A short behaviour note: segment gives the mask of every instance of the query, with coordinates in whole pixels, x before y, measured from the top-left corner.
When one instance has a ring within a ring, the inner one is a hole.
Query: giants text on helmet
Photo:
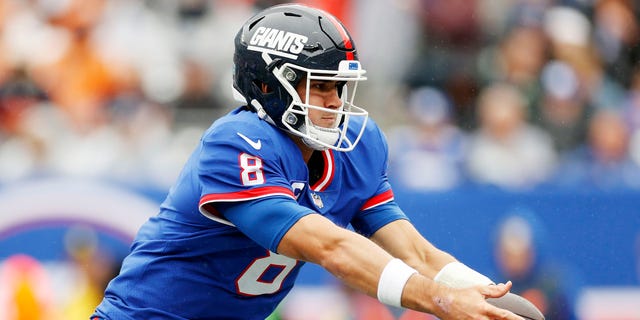
[[[298,34],[284,31],[272,28],[262,27],[258,27],[250,40],[250,45],[248,49],[258,51],[264,51],[264,47],[277,51],[278,52],[269,51],[274,54],[281,54],[280,51],[284,51],[293,54],[299,54],[303,49],[308,39],[308,37]]]

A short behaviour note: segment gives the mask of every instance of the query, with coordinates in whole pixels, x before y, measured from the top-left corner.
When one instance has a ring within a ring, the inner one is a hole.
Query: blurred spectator
[[[124,142],[120,138],[117,131],[109,124],[106,112],[103,108],[99,113],[100,120],[93,120],[91,126],[86,128],[80,132],[76,130],[68,130],[56,133],[56,141],[50,141],[51,145],[48,157],[48,169],[51,174],[79,178],[108,178],[115,166],[119,165],[118,160],[122,155]]]
[[[413,12],[417,17],[422,29],[417,48],[417,55],[408,69],[405,81],[408,87],[415,88],[426,85],[441,88],[452,101],[453,117],[454,122],[464,128],[470,125],[473,121],[472,107],[474,98],[472,94],[478,87],[475,77],[475,56],[481,44],[481,35],[477,13],[477,0],[437,0],[433,1],[417,1],[418,5]]]
[[[593,26],[585,14],[574,8],[566,6],[555,6],[550,8],[545,12],[543,28],[550,42],[550,48],[551,58],[543,69],[541,76],[543,91],[543,97],[537,107],[533,109],[532,121],[540,126],[552,135],[556,149],[561,153],[570,150],[581,144],[586,139],[586,126],[593,109],[602,108],[620,108],[624,97],[623,87],[606,73],[602,60],[595,48],[592,38]]]
[[[410,125],[398,127],[391,131],[389,136],[390,152],[390,175],[399,181],[401,185],[415,190],[430,191],[445,191],[460,185],[464,182],[463,171],[463,165],[465,149],[465,134],[452,123],[451,106],[450,101],[439,89],[431,87],[421,87],[411,92],[408,99],[408,114]]]
[[[520,0],[516,1],[510,0],[478,0],[478,14],[480,18],[482,29],[486,39],[490,41],[503,38],[510,29],[522,27],[535,27],[540,25],[544,13],[555,0]]]
[[[183,87],[184,80],[180,65],[179,55],[180,51],[180,39],[201,39],[192,33],[187,36],[179,34],[178,30],[180,25],[175,17],[171,15],[172,11],[163,14],[161,10],[169,3],[177,4],[177,2],[157,1],[148,2],[139,1],[109,0],[104,9],[103,14],[92,30],[92,43],[102,58],[109,66],[110,71],[119,81],[119,90],[140,91],[150,100],[162,103],[167,103],[178,97]]]
[[[196,125],[207,127],[215,120],[230,110],[233,106],[224,106],[220,100],[215,98],[212,93],[213,87],[213,82],[212,75],[203,68],[203,66],[192,60],[184,60],[185,84],[185,89],[172,105],[176,108],[175,114],[177,123]]]
[[[623,109],[623,115],[629,125],[631,130],[635,131],[640,129],[640,64],[637,67],[633,69],[630,86],[629,87]]]
[[[558,6],[550,9],[546,12],[544,29],[551,41],[552,54],[553,58],[568,64],[574,71],[577,78],[577,94],[574,98],[580,100],[596,108],[609,107],[619,108],[624,96],[623,87],[606,73],[602,58],[596,50],[592,37],[593,26],[584,13],[569,7]]]
[[[624,120],[618,112],[613,110],[601,109],[590,119],[588,139],[584,145],[572,152],[566,154],[558,168],[554,181],[560,185],[576,188],[583,187],[605,190],[618,190],[628,188],[636,189],[640,188],[640,166],[632,160],[629,154],[629,143],[630,135],[629,130]]]
[[[640,9],[637,2],[626,0],[600,0],[595,2],[593,15],[594,27],[595,46],[603,60],[607,74],[624,86],[628,86],[631,83],[632,71],[640,59],[640,26],[638,23],[638,17],[633,9]]]
[[[180,168],[170,167],[157,168],[157,163],[168,157],[180,156],[184,154],[169,151],[167,147],[174,138],[173,127],[173,112],[167,107],[148,100],[141,94],[132,92],[127,95],[122,95],[110,105],[109,119],[113,133],[114,143],[117,143],[117,156],[107,170],[110,179],[135,186],[143,186],[150,187],[158,186],[167,187],[167,175],[172,182]]]
[[[0,81],[5,79],[2,73],[16,69],[25,69],[30,71],[35,66],[51,63],[61,57],[69,41],[69,34],[62,28],[51,25],[46,19],[51,13],[56,11],[63,2],[49,2],[13,0],[0,1],[0,30],[3,30],[0,34]]]
[[[422,1],[420,11],[417,13],[421,16],[425,34],[428,40],[435,44],[441,44],[455,48],[464,48],[474,42],[479,40],[478,20],[476,15],[477,9],[477,0],[436,0],[434,1]]]
[[[374,75],[383,75],[379,77],[369,77],[365,85],[358,87],[358,94],[359,104],[364,107],[373,115],[384,115],[376,117],[376,122],[383,127],[389,127],[397,125],[403,122],[402,116],[404,112],[389,112],[399,99],[406,100],[406,88],[400,84],[407,78],[407,72],[413,72],[416,64],[424,63],[420,46],[424,41],[418,13],[422,5],[422,1],[350,1],[353,28],[349,29],[359,48],[359,56],[368,73]],[[380,50],[382,42],[386,48],[398,48],[391,50]]]
[[[52,319],[54,309],[53,290],[50,286],[50,281],[49,276],[44,268],[38,261],[27,255],[18,254],[7,258],[0,267],[0,318],[7,320],[39,320]]]
[[[49,16],[50,23],[63,29],[69,36],[69,41],[64,48],[61,56],[50,63],[38,65],[34,70],[34,76],[49,94],[53,102],[68,113],[73,125],[78,131],[90,130],[93,126],[102,122],[105,103],[113,97],[119,88],[119,80],[99,52],[92,39],[93,28],[100,19],[106,0],[71,0],[61,11]]]
[[[575,291],[578,287],[578,283],[579,275],[570,273],[576,271],[568,269],[549,255],[549,249],[545,243],[545,231],[535,216],[529,213],[517,213],[507,216],[502,220],[496,233],[495,246],[495,260],[500,274],[492,279],[497,282],[504,282],[511,280],[514,284],[511,291],[522,296],[534,304],[545,315],[546,319],[561,320],[570,320],[575,319],[574,309]]]
[[[565,62],[553,60],[545,65],[541,75],[541,80],[543,88],[543,97],[539,104],[533,110],[532,123],[539,126],[547,132],[552,138],[555,149],[561,153],[574,149],[585,140],[588,120],[592,111],[591,105],[586,103],[580,96],[578,87],[579,85],[577,76],[573,68]]]
[[[497,82],[508,82],[519,89],[526,101],[527,111],[530,115],[540,102],[542,94],[542,88],[540,78],[541,71],[548,58],[548,42],[546,36],[538,25],[516,25],[501,38],[498,45],[485,48],[479,57],[479,70],[483,83],[487,85]]]
[[[556,160],[556,154],[553,148],[552,141],[546,132],[528,123],[525,103],[520,93],[514,86],[507,84],[495,84],[486,88],[481,92],[477,105],[479,128],[471,133],[466,163],[470,178],[479,183],[496,186],[507,189],[521,190],[533,187],[545,180],[554,168]]]
[[[640,165],[640,65],[634,69],[630,86],[622,115],[626,121],[629,127],[630,133],[629,151],[631,159],[637,164]]]
[[[22,129],[20,127],[21,117],[23,117],[29,108],[35,104],[46,99],[45,93],[29,76],[25,70],[19,69],[15,69],[9,78],[0,85],[0,132],[4,135],[10,135],[19,133]]]
[[[45,154],[45,146],[43,141],[29,130],[25,124],[26,120],[42,102],[46,99],[45,94],[30,78],[25,70],[14,70],[12,75],[0,86],[0,184],[16,181],[27,177],[43,166]]]
[[[118,260],[100,246],[96,232],[92,228],[85,226],[71,226],[64,236],[65,248],[67,251],[70,267],[73,273],[73,277],[69,280],[73,284],[70,297],[64,301],[58,314],[58,319],[73,320],[86,320],[88,315],[92,313],[101,300],[108,281],[119,271],[119,264]]]

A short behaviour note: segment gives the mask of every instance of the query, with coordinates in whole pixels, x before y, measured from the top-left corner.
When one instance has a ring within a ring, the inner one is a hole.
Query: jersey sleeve
[[[408,218],[394,200],[389,201],[363,211],[352,219],[351,223],[355,231],[368,238],[385,225],[394,221],[403,219],[408,220]]]
[[[256,126],[252,127],[232,122],[214,128],[203,137],[200,158],[198,165],[198,174],[201,186],[201,195],[199,203],[199,207],[202,214],[214,220],[227,224],[231,224],[226,218],[213,208],[212,204],[219,202],[235,202],[248,201],[270,197],[283,197],[288,198],[295,202],[295,196],[286,176],[281,159],[277,152],[282,152],[280,144],[273,141],[273,137],[265,134],[264,129]]]
[[[378,229],[391,222],[400,219],[408,219],[394,200],[394,195],[388,179],[388,165],[389,157],[387,140],[383,132],[375,124],[367,137],[369,142],[365,154],[368,154],[365,158],[374,161],[367,165],[376,169],[372,173],[375,183],[372,195],[364,203],[360,208],[358,213],[352,219],[351,224],[357,232],[367,237],[375,233]]]
[[[277,253],[277,248],[282,238],[291,227],[302,217],[315,212],[310,209],[302,206],[288,198],[282,197],[267,197],[258,200],[239,202],[227,202],[218,204],[216,209],[221,211],[235,226],[251,239],[257,243],[273,252]],[[261,214],[254,214],[259,211]]]

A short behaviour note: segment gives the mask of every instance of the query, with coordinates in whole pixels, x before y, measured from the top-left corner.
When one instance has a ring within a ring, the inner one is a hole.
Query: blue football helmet
[[[344,26],[333,16],[324,11],[298,4],[289,4],[271,7],[255,15],[244,24],[235,38],[234,71],[233,81],[234,95],[236,99],[253,107],[260,117],[279,128],[302,138],[306,145],[316,150],[333,149],[339,151],[350,151],[355,147],[363,133],[368,116],[367,111],[353,104],[358,81],[366,80],[365,71],[358,60],[354,42]],[[339,93],[342,103],[340,107],[335,110],[309,104],[308,97],[300,97],[295,89],[302,80],[306,81],[308,93],[311,80],[327,80],[336,81],[339,85]],[[308,116],[309,109],[318,109],[323,111],[336,113],[338,118],[335,127],[328,128],[317,126],[311,122]],[[357,136],[349,138],[346,134],[350,124],[353,124],[352,117],[362,117],[363,121],[358,122]]]

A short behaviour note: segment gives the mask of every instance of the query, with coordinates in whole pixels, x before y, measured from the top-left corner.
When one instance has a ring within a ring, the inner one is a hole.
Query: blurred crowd
[[[634,2],[626,0],[557,1],[543,0],[326,1],[305,1],[332,11],[344,21],[358,38],[362,61],[370,66],[370,85],[365,85],[362,102],[383,126],[389,128],[393,170],[401,184],[422,189],[448,189],[469,181],[509,188],[528,188],[546,182],[572,186],[587,183],[610,187],[640,187],[640,133],[640,69],[636,63],[640,58],[638,11]],[[5,183],[43,174],[74,175],[114,179],[164,188],[169,186],[203,128],[236,104],[230,98],[232,39],[240,24],[257,9],[279,1],[245,1],[7,0],[0,3],[0,183]],[[398,26],[385,32],[385,23]]]
[[[227,102],[230,91],[230,75],[235,31],[255,8],[250,1],[151,1],[105,0],[7,0],[0,2],[0,185],[43,175],[55,175],[104,179],[164,189],[169,186],[204,128],[234,105]]]
[[[525,190],[541,185],[640,188],[640,45],[639,8],[632,0],[400,0],[356,1],[310,0],[301,2],[325,8],[342,19],[357,39],[361,59],[367,67],[370,79],[361,90],[359,101],[390,134],[392,174],[401,185],[422,190],[445,190],[470,183]],[[203,129],[221,115],[236,106],[230,91],[234,34],[245,19],[262,7],[285,1],[231,0],[134,1],[120,0],[7,0],[0,2],[0,185],[43,175],[65,175],[108,179],[165,190],[171,183]]]
[[[640,188],[640,49],[639,8],[636,2],[624,0],[605,0],[561,1],[529,0],[461,1],[421,1],[421,49],[405,79],[407,124],[391,133],[393,170],[403,184],[421,190],[444,190],[463,185],[491,186],[511,190],[558,187],[616,190]]]

